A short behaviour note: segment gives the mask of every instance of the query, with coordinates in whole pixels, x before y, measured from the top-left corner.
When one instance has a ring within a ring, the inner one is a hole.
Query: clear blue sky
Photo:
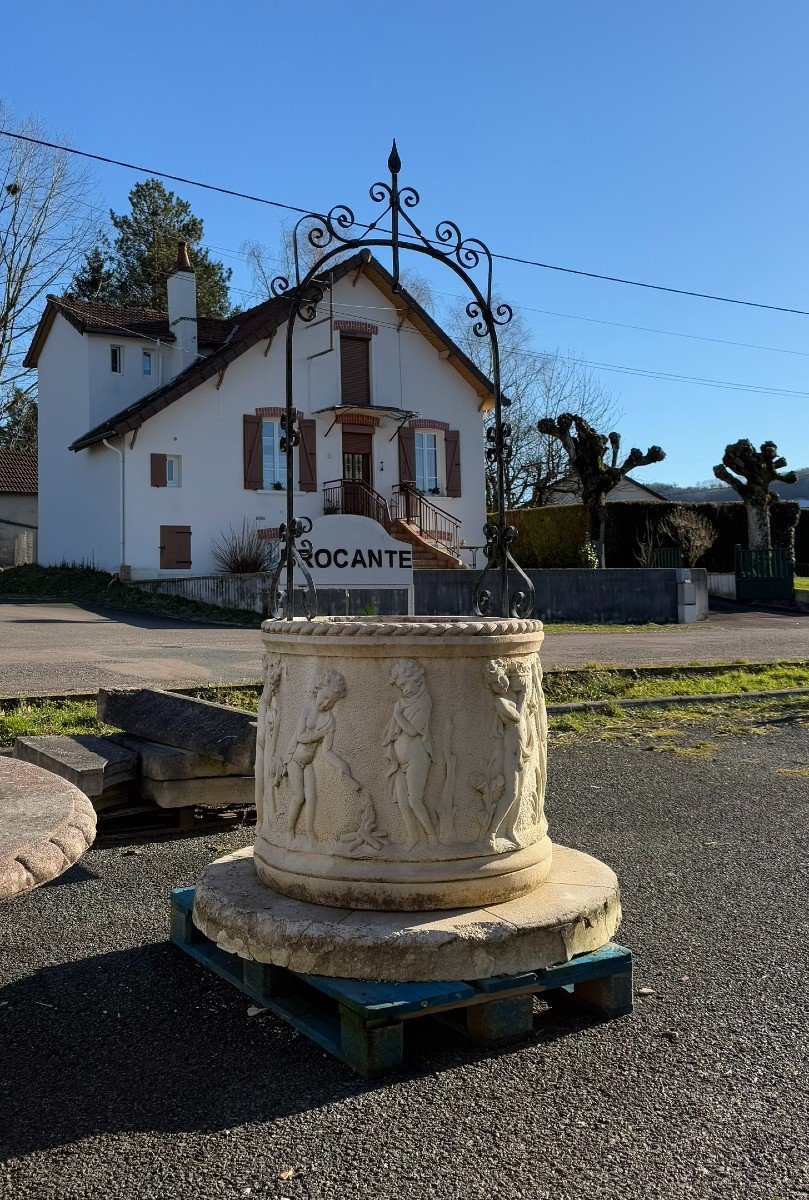
[[[809,7],[801,0],[683,0],[667,5],[640,0],[503,1],[290,3],[139,0],[138,4],[41,1],[38,5],[13,5],[5,17],[1,93],[20,117],[31,112],[76,146],[301,205],[322,208],[343,200],[368,213],[367,186],[384,173],[390,139],[398,137],[405,181],[420,189],[423,228],[448,215],[499,251],[553,263],[809,310],[809,249],[806,236]],[[666,295],[519,266],[497,264],[497,287],[529,320],[538,348],[571,351],[601,363],[809,393],[809,319]],[[764,396],[598,370],[619,397],[624,445],[661,443],[668,461],[639,475],[686,484],[707,478],[729,440],[774,438],[794,466],[809,465],[809,397]],[[278,217],[261,206],[178,187],[206,222],[205,243],[236,253],[246,238],[277,243]],[[136,177],[115,167],[97,169],[97,202],[121,209]],[[242,259],[222,252],[239,288],[251,285]],[[694,335],[792,351],[779,353],[692,339]],[[597,323],[611,322],[693,335],[688,338]],[[431,282],[457,292],[449,273]]]

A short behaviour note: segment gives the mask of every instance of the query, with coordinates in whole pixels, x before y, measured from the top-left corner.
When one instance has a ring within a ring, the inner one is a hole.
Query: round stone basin
[[[549,877],[552,851],[544,812],[547,732],[539,651],[543,639],[542,622],[522,619],[325,617],[310,620],[264,622],[264,687],[259,708],[256,774],[257,830],[253,861],[260,880],[278,892],[311,903],[350,908],[407,911],[482,906],[506,902],[530,892]]]

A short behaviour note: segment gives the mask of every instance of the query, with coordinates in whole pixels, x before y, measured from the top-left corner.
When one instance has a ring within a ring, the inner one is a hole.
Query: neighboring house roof
[[[7,494],[30,495],[38,495],[38,472],[37,455],[29,453],[0,449],[0,493]]]
[[[97,301],[85,301],[69,295],[58,297],[48,295],[46,306],[24,361],[24,367],[35,368],[41,352],[57,314],[61,314],[81,333],[101,334],[173,342],[177,339],[170,328],[168,313],[146,308],[134,308],[108,304]],[[198,345],[216,349],[225,342],[235,318],[214,318],[200,317],[198,321]]]
[[[661,501],[668,502],[669,498],[662,493],[645,484],[640,482],[630,475],[626,475],[622,481],[631,484],[645,492],[655,499]],[[618,484],[616,490],[620,490],[622,484]]]
[[[295,297],[294,288],[290,293],[270,299],[229,319],[229,333],[223,344],[206,357],[199,358],[165,384],[76,439],[69,448],[75,452],[112,437],[133,431],[151,417],[225,369],[232,362],[261,341],[270,338],[288,319]],[[329,273],[335,282],[351,272],[361,271],[367,275],[399,312],[437,348],[448,353],[447,360],[475,390],[486,408],[493,402],[493,384],[410,294],[402,288],[395,292],[393,276],[372,256],[368,262],[357,253],[334,267]]]
[[[626,475],[606,497],[607,502],[614,503],[628,502],[625,493],[631,493],[633,488],[637,488],[656,500],[668,503],[669,497],[658,491],[640,482],[630,475]],[[551,505],[569,505],[581,503],[580,496],[580,485],[576,477],[569,475],[562,480],[550,501]]]

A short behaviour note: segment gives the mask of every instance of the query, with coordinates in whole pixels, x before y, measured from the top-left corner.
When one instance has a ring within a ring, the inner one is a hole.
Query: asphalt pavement
[[[153,686],[157,687],[202,686],[256,682],[260,673],[260,640],[258,630],[196,623],[130,613],[94,610],[67,603],[0,600],[0,698],[96,691],[102,687]],[[739,611],[713,612],[708,620],[695,625],[617,631],[607,628],[594,632],[548,632],[541,657],[546,668],[584,666],[594,662],[629,666],[728,661],[744,658],[750,661],[809,658],[809,612]]]
[[[775,722],[727,740],[701,725],[692,752],[651,753],[669,740],[552,746],[548,814],[554,839],[596,854],[614,866],[622,883],[625,920],[617,938],[635,951],[637,989],[651,989],[629,1017],[606,1023],[537,1011],[535,1037],[499,1053],[483,1052],[428,1021],[411,1021],[404,1070],[369,1084],[271,1015],[249,1017],[247,999],[173,948],[166,940],[169,888],[194,882],[206,861],[249,840],[249,831],[92,850],[63,879],[0,908],[2,1072],[0,1076],[0,1196],[5,1200],[233,1200],[389,1200],[625,1200],[782,1200],[807,1194],[806,909],[799,845],[806,827],[809,751],[809,724]]]

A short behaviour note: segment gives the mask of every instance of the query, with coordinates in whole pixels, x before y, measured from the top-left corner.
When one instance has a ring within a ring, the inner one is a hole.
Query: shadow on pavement
[[[365,1081],[271,1014],[247,1017],[248,1000],[165,942],[44,968],[3,990],[1,1014],[5,1030],[3,1064],[5,1105],[0,1107],[0,1143],[5,1156],[20,1156],[108,1132],[213,1132],[246,1123],[260,1124],[389,1086],[407,1077],[427,1076],[467,1063],[521,1052],[525,1042],[497,1051],[483,1051],[429,1020],[407,1022],[405,1070],[378,1081]],[[600,1022],[573,1014],[538,1013],[533,1043],[552,1041]]]

